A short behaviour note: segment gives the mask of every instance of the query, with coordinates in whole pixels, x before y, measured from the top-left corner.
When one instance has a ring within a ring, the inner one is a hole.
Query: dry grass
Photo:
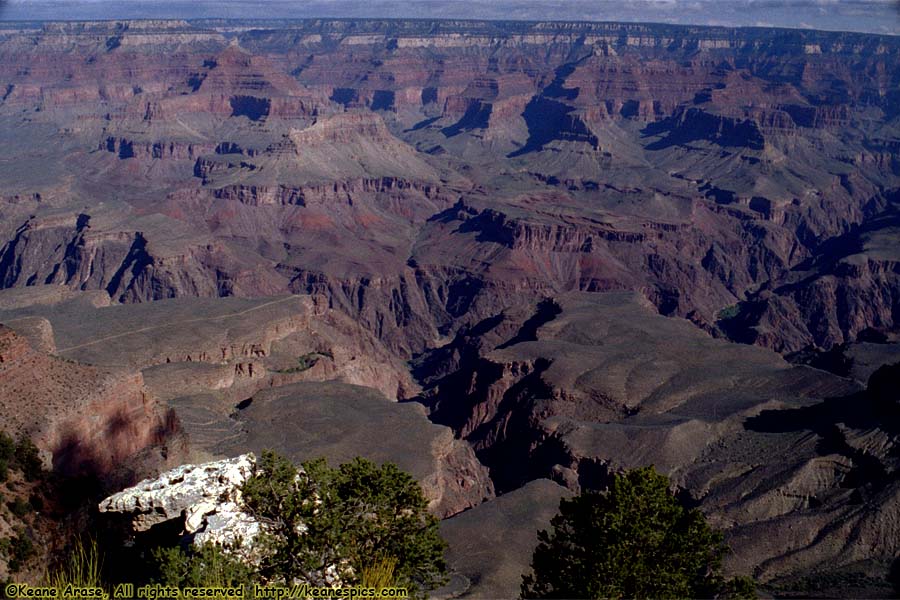
[[[75,544],[63,563],[55,570],[45,575],[44,586],[57,589],[59,593],[58,598],[65,598],[63,591],[70,585],[76,588],[89,588],[104,587],[101,577],[102,559],[96,540],[91,539],[86,543],[79,539]]]
[[[394,574],[397,563],[397,559],[393,557],[383,557],[376,560],[362,570],[360,585],[364,587],[374,588],[380,590],[386,588],[395,587],[395,579]]]

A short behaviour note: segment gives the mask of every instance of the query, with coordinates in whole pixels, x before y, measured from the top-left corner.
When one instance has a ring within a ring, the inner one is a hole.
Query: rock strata
[[[112,476],[128,479],[132,476],[122,472],[122,465],[127,464],[137,474],[146,467],[128,460],[142,453],[165,449],[161,454],[171,454],[171,459],[177,459],[180,428],[177,417],[147,391],[140,372],[115,371],[59,358],[34,349],[27,340],[11,329],[0,324],[0,408],[5,416],[2,429],[13,436],[28,435],[47,458],[48,465],[64,475],[92,474],[104,478]]]

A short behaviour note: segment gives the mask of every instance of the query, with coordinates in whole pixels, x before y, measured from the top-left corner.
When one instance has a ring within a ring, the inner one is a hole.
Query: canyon
[[[775,589],[839,596],[863,577],[866,593],[885,594],[884,576],[897,552],[897,432],[869,380],[900,359],[900,38],[860,33],[619,23],[387,20],[227,20],[4,23],[0,30],[0,392],[8,432],[32,436],[50,466],[63,474],[99,477],[109,494],[166,469],[274,448],[298,461],[321,456],[338,463],[359,455],[397,463],[419,480],[448,540],[453,579],[445,597],[515,595],[539,528],[546,527],[562,496],[602,487],[618,469],[653,464],[720,529],[733,549],[725,566]],[[500,545],[493,534],[514,526],[523,528]],[[834,587],[810,588],[823,572]]]

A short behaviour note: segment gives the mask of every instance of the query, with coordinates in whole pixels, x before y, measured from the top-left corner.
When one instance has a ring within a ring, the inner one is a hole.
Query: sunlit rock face
[[[851,341],[861,330],[893,328],[900,290],[894,253],[879,251],[895,240],[896,219],[886,218],[900,187],[900,146],[893,131],[899,111],[900,44],[895,37],[852,33],[640,24],[309,20],[257,23],[167,21],[30,24],[0,30],[0,134],[6,154],[0,162],[0,286],[17,288],[50,283],[81,290],[105,290],[115,302],[135,303],[174,297],[269,296],[288,292],[321,294],[405,359],[525,295],[535,298],[563,291],[639,290],[663,314],[684,316],[711,330],[721,309],[745,302],[728,335],[782,352]]]
[[[185,533],[193,535],[194,544],[202,547],[203,543],[230,544],[240,539],[249,547],[261,530],[261,524],[243,510],[241,491],[243,484],[256,473],[256,457],[251,453],[236,457],[197,465],[183,465],[164,473],[154,479],[147,479],[104,500],[99,507],[101,512],[123,514],[130,517],[134,531],[145,531],[158,524],[173,520],[183,520]]]

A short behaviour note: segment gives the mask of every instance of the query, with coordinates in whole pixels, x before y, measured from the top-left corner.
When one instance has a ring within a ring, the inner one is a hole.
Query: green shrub
[[[8,477],[8,472],[11,462],[14,458],[15,454],[15,445],[14,441],[9,435],[4,432],[0,431],[0,482],[6,481]]]
[[[257,578],[253,568],[235,557],[222,548],[211,544],[207,544],[198,549],[192,547],[186,551],[178,547],[170,548],[159,548],[153,551],[153,555],[158,573],[157,582],[162,585],[180,587],[231,587],[250,586]]]
[[[437,519],[428,513],[426,501],[419,485],[411,476],[392,464],[378,466],[360,457],[333,470],[323,459],[304,463],[301,474],[288,459],[266,451],[260,461],[261,474],[248,480],[243,491],[248,507],[258,518],[274,524],[275,531],[266,541],[267,551],[260,572],[265,581],[292,581],[296,578],[303,579],[332,565],[350,566],[353,570],[342,575],[346,585],[358,584],[361,575],[388,557],[396,557],[392,578],[395,585],[407,588],[411,595],[420,596],[445,582],[446,568],[443,556],[446,545],[439,535]]]
[[[16,499],[6,504],[13,515],[19,518],[23,518],[33,511],[31,504],[27,501],[20,497],[17,497]]]
[[[12,437],[4,432],[0,431],[0,461],[6,462],[8,463],[15,455],[15,443]]]
[[[717,320],[724,321],[729,320],[734,318],[740,314],[741,308],[740,304],[735,304],[726,307],[722,309],[718,312],[716,316]]]
[[[9,544],[7,553],[9,557],[8,565],[11,572],[16,573],[20,571],[24,566],[26,562],[36,554],[32,540],[28,537],[24,531],[19,531],[15,537],[9,538]]]
[[[310,369],[318,363],[320,356],[324,356],[333,359],[332,353],[328,352],[310,352],[298,357],[297,360],[297,366],[289,368],[275,370],[274,372],[284,374],[289,374],[302,372]]]
[[[35,481],[39,479],[43,476],[43,465],[38,450],[30,438],[23,436],[16,445],[15,450],[15,458],[17,465],[22,471],[27,481]]]
[[[533,554],[532,573],[523,577],[521,592],[524,598],[706,598],[731,594],[740,597],[755,597],[751,580],[745,578],[726,582],[721,573],[722,558],[728,550],[720,533],[711,529],[699,510],[685,510],[670,491],[668,479],[650,467],[628,471],[615,477],[607,492],[589,493],[561,501],[559,514],[551,520],[552,532],[539,531],[539,544]]]

